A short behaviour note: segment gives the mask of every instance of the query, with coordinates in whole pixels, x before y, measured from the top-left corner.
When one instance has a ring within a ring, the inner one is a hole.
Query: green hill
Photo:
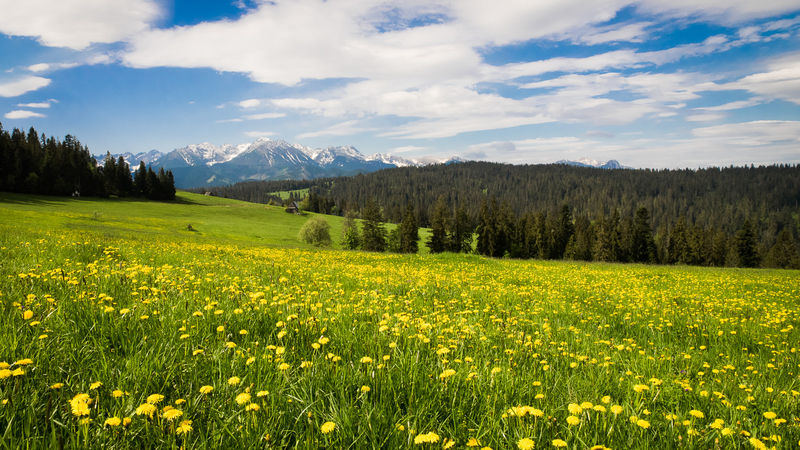
[[[77,231],[84,230],[102,233],[107,236],[140,237],[165,235],[201,242],[205,241],[212,242],[228,241],[279,247],[311,248],[297,238],[300,227],[313,213],[299,215],[287,213],[284,208],[178,191],[175,202],[156,202],[138,199],[120,199],[76,198],[0,193],[0,215],[5,223],[42,230],[64,228]],[[337,216],[323,216],[330,225],[333,248],[339,248],[344,218]],[[420,252],[427,252],[424,242],[426,231],[421,229]],[[394,224],[386,224],[387,229],[394,228]]]

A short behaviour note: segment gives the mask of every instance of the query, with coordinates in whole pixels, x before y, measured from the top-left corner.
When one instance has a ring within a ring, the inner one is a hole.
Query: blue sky
[[[503,2],[471,0],[248,0],[224,1],[89,0],[0,0],[0,120],[5,128],[33,126],[49,135],[74,134],[96,154],[172,149],[199,142],[240,144],[260,137],[279,138],[309,146],[354,145],[364,153],[388,153],[411,158],[460,156],[473,159],[519,163],[545,163],[563,159],[616,159],[632,167],[697,167],[713,165],[800,163],[800,8],[796,0],[671,0],[603,0],[508,0]]]

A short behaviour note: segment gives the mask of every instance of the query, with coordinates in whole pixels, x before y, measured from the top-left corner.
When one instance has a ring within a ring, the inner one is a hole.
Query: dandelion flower
[[[160,402],[164,399],[164,396],[160,394],[153,394],[149,396],[148,396],[146,400],[146,402],[152,405],[158,404]]]
[[[228,379],[227,383],[232,386],[237,385],[240,383],[240,378],[235,376],[233,376]]]
[[[165,419],[171,421],[182,416],[183,414],[184,413],[180,410],[176,409],[170,409],[163,413],[164,420]]]
[[[203,385],[199,390],[201,394],[206,394],[204,395],[210,394],[213,390],[214,389],[212,386],[208,385]]]
[[[29,310],[27,310],[23,312],[23,318],[24,320],[28,320],[32,319],[34,315],[33,311]]]
[[[566,422],[571,426],[575,426],[581,423],[580,419],[576,416],[571,415],[567,417]]]
[[[241,393],[236,396],[235,400],[237,404],[242,405],[246,403],[249,403],[251,399],[251,395],[248,393]]]
[[[192,425],[191,427],[192,421],[190,420],[182,420],[176,429],[176,434],[184,434],[188,433],[192,431]]]
[[[558,439],[554,439],[552,442],[553,447],[562,448],[567,446],[567,442],[563,441],[565,440]]]
[[[452,376],[455,375],[456,371],[452,369],[445,369],[439,376],[439,378],[443,380]]]
[[[417,445],[428,443],[434,443],[438,442],[440,438],[437,434],[433,432],[422,434],[417,435],[414,439],[414,444]]]
[[[776,418],[777,416],[778,415],[774,412],[769,411],[763,413],[763,417],[769,420],[772,420]]]
[[[135,411],[136,415],[144,415],[152,418],[157,409],[155,406],[149,403],[145,403],[137,407]]]
[[[119,426],[122,422],[120,418],[118,417],[110,417],[105,420],[104,425],[114,427]]]
[[[696,419],[701,419],[705,417],[704,413],[698,410],[690,410],[689,414],[693,417],[698,418]]]
[[[336,429],[336,424],[333,422],[328,421],[328,422],[323,423],[321,427],[320,426],[320,431],[324,434],[328,434]]]
[[[517,443],[517,446],[519,450],[529,450],[533,449],[535,445],[534,441],[529,438],[522,438],[524,439],[520,439]]]

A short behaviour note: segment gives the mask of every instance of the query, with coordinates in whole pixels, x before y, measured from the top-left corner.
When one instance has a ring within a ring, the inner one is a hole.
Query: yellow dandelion
[[[114,427],[119,426],[122,422],[120,418],[118,417],[110,417],[105,420],[104,425],[105,426],[109,426]]]
[[[241,381],[239,377],[233,376],[233,377],[228,378],[227,383],[232,386],[237,385],[241,382],[239,381]]]
[[[163,414],[164,419],[171,421],[180,417],[183,415],[183,411],[176,409],[170,409],[166,411]]]
[[[205,386],[200,387],[199,392],[206,395],[211,393],[212,392],[214,388],[212,386],[208,385],[203,385]]]
[[[517,442],[517,446],[519,450],[529,450],[533,449],[535,445],[534,441],[529,438],[522,438]]]
[[[158,404],[160,402],[164,399],[164,396],[160,394],[151,394],[153,395],[148,396],[146,400],[146,403],[148,403],[152,405]]]
[[[328,434],[336,429],[336,424],[333,422],[330,421],[323,423],[321,427],[320,426],[320,431],[324,434]]]
[[[236,396],[235,400],[237,404],[242,405],[246,403],[249,403],[251,399],[251,395],[248,393],[241,393]]]
[[[555,439],[552,441],[552,445],[557,448],[562,448],[567,446],[567,442],[563,440],[559,439]]]
[[[191,432],[193,428],[192,427],[192,421],[190,420],[182,420],[176,429],[176,434],[185,434]]]

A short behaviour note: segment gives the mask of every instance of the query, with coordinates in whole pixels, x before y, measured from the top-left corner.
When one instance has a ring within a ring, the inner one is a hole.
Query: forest
[[[800,219],[800,165],[785,165],[669,170],[635,169],[610,170],[558,165],[516,165],[481,162],[390,169],[355,176],[313,180],[253,181],[222,187],[199,189],[219,196],[251,201],[280,203],[281,199],[270,193],[309,188],[309,195],[298,200],[302,209],[329,214],[363,213],[371,200],[379,204],[383,220],[400,224],[410,207],[419,226],[432,227],[438,222],[444,229],[444,235],[464,235],[464,228],[479,233],[475,250],[482,254],[523,258],[599,260],[604,261],[672,263],[715,266],[799,267],[798,238]],[[646,228],[652,236],[646,251],[634,250],[634,231]],[[448,251],[466,246],[453,243],[441,245]]]
[[[0,122],[0,191],[61,196],[132,197],[142,197],[154,200],[173,200],[175,196],[174,178],[172,172],[161,169],[157,172],[141,163],[133,175],[127,162],[121,157],[114,159],[109,153],[100,165],[87,148],[71,135],[66,135],[63,141],[30,128],[28,132],[15,128],[10,132],[4,130]]]

